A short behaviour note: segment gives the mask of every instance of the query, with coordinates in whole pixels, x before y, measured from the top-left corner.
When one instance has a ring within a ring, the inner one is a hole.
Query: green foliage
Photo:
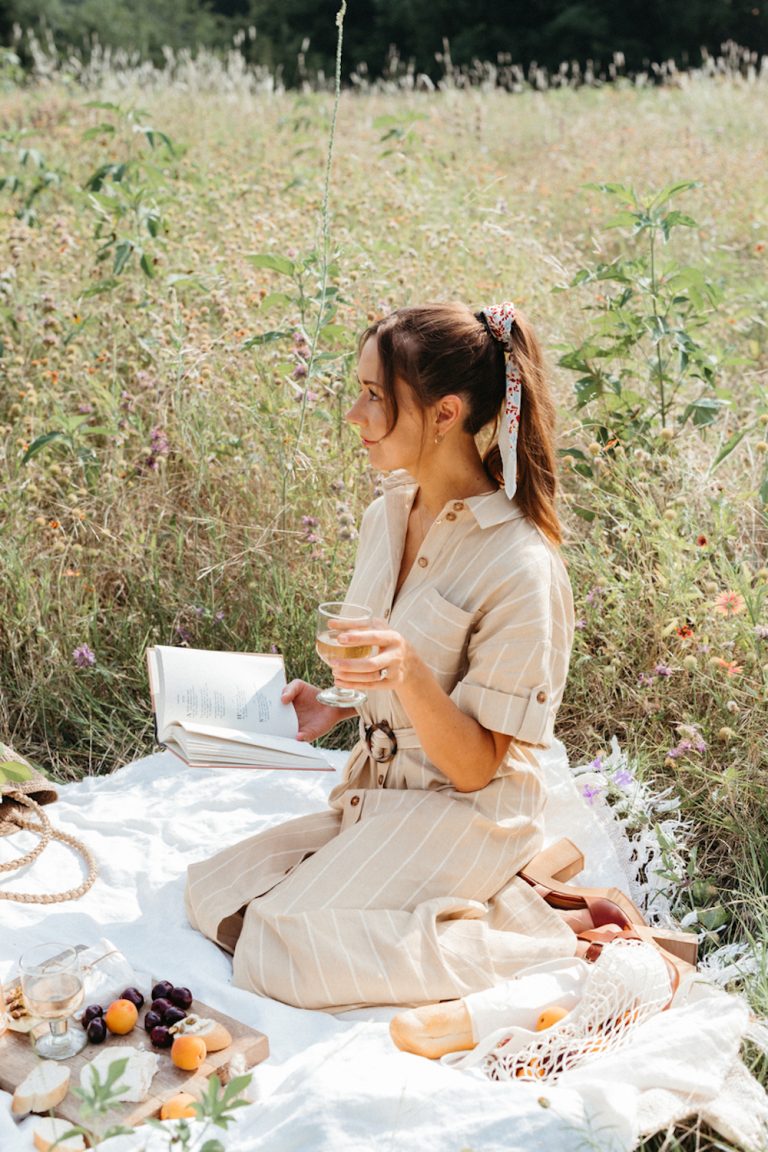
[[[149,157],[158,149],[169,159],[177,155],[169,136],[145,124],[147,113],[139,109],[125,108],[111,102],[91,101],[85,107],[110,112],[117,123],[106,121],[90,128],[82,135],[84,140],[114,138],[122,128],[122,145],[125,149],[125,159],[100,164],[85,182],[88,203],[96,218],[94,235],[101,243],[97,251],[97,261],[112,259],[112,279],[100,282],[96,287],[86,291],[85,296],[112,288],[134,259],[147,279],[154,276],[157,257],[153,255],[154,241],[161,241],[165,226],[162,214],[162,204],[169,196],[163,185],[168,173]],[[151,152],[135,150],[136,137],[144,138]]]
[[[692,181],[673,183],[645,201],[623,185],[603,184],[596,187],[619,202],[621,209],[605,226],[629,233],[631,251],[578,272],[570,287],[592,286],[594,302],[587,308],[597,314],[590,333],[578,345],[566,349],[559,359],[560,365],[579,374],[574,389],[583,427],[601,444],[647,445],[673,423],[680,429],[690,418],[697,427],[713,423],[730,401],[718,391],[719,356],[704,342],[710,339],[707,327],[712,311],[722,299],[722,291],[703,270],[662,259],[662,251],[675,229],[699,227],[691,216],[669,207],[670,199],[696,186]]]
[[[26,147],[19,142],[24,138],[25,132],[5,132],[0,135],[0,161],[4,174],[0,176],[0,190],[11,197],[16,218],[31,226],[39,223],[38,200],[46,190],[59,185],[61,181],[61,173],[48,167],[43,155],[37,148]]]

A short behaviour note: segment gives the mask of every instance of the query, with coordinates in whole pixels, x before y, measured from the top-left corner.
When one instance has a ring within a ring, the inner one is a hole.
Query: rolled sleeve
[[[551,745],[556,711],[562,698],[570,648],[569,633],[572,629],[572,609],[567,582],[556,579],[551,559],[549,564],[528,565],[514,574],[476,625],[468,643],[466,672],[451,694],[458,707],[488,729],[508,735],[520,742],[545,747]]]

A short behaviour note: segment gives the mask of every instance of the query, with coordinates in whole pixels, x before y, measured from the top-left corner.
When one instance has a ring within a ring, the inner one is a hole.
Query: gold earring
[[[441,444],[444,438],[444,433],[436,432],[434,439],[434,443],[437,445]]]

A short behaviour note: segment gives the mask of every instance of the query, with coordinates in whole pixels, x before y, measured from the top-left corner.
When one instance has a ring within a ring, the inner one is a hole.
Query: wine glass
[[[84,999],[83,978],[77,953],[74,948],[54,943],[33,946],[21,956],[19,963],[22,989],[27,1010],[31,1016],[48,1021],[50,1031],[36,1038],[34,1048],[40,1056],[56,1060],[65,1059],[76,1054],[85,1046],[87,1039],[85,1031],[68,1030],[68,1019]]]
[[[341,645],[336,637],[342,630],[357,630],[369,628],[372,620],[372,610],[365,606],[341,602],[327,602],[319,605],[317,615],[316,650],[319,657],[327,664],[336,659],[360,659],[369,656],[373,650],[372,644]],[[364,703],[367,698],[365,693],[359,690],[340,688],[333,686],[318,693],[317,700],[327,705],[344,708]]]

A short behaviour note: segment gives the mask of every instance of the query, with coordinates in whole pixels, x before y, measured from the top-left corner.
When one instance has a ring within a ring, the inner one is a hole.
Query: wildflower
[[[216,623],[219,623],[223,621],[225,617],[225,614],[223,610],[220,610],[215,613],[213,618]]]
[[[603,771],[603,766],[602,759],[599,754],[591,763],[589,766],[595,771]]]
[[[761,640],[768,640],[768,626],[762,625],[757,625],[754,629],[754,633],[757,638]]]
[[[713,605],[713,611],[719,615],[728,616],[733,616],[742,612],[745,608],[745,601],[742,595],[737,592],[731,591],[726,591],[721,593],[717,596]]]
[[[697,546],[702,547],[706,546],[708,542],[706,536],[702,534],[697,536],[696,541]]]
[[[694,671],[698,668],[698,663],[696,657],[692,655],[687,655],[683,660],[683,665],[687,671]]]
[[[624,768],[618,768],[613,775],[613,782],[620,788],[626,788],[635,781],[631,772]]]
[[[586,782],[582,789],[582,794],[589,804],[591,805],[595,796],[599,794],[601,790],[601,786],[592,786]]]
[[[652,686],[654,682],[654,678],[651,674],[641,673],[638,679],[638,685],[647,687],[648,686]]]
[[[602,594],[602,589],[598,584],[593,588],[592,588],[585,598],[587,603],[590,604],[594,603]]]
[[[673,669],[664,663],[657,663],[654,669],[654,674],[659,677],[664,678],[670,677],[673,673]]]
[[[182,646],[188,646],[192,638],[192,637],[189,631],[181,625],[177,625],[175,630],[178,638]]]
[[[743,666],[739,665],[735,660],[729,661],[722,658],[715,658],[711,661],[713,665],[723,668],[727,675],[730,677],[740,674],[743,670]]]
[[[87,643],[83,643],[73,650],[72,655],[73,660],[76,666],[80,668],[87,668],[93,666],[96,662],[96,656],[90,648]]]
[[[575,621],[574,628],[577,630],[585,630],[587,625],[586,626],[586,621],[584,618],[580,618]]]
[[[692,637],[694,632],[693,627],[688,624],[684,624],[676,629],[676,633],[680,638],[687,639]]]
[[[738,714],[741,711],[737,702],[733,700],[729,700],[726,705],[726,708],[728,712],[734,715]]]

